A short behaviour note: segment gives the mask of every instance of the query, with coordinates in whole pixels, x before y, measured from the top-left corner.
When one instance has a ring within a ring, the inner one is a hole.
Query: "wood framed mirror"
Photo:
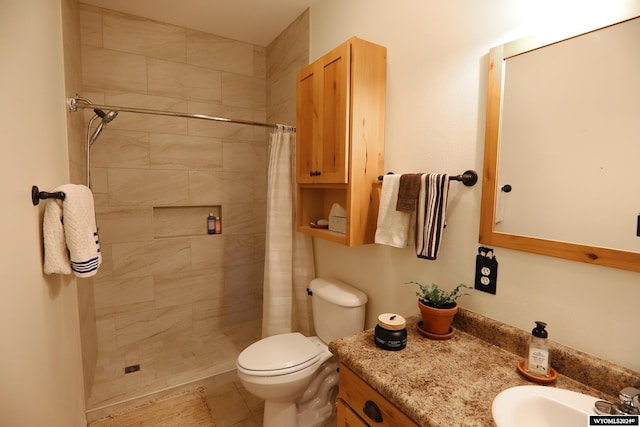
[[[640,192],[637,188],[640,150],[640,18],[637,14],[632,18],[569,38],[551,41],[530,37],[490,49],[480,230],[480,243],[593,264],[640,272]],[[511,186],[511,192],[502,191],[506,184]]]

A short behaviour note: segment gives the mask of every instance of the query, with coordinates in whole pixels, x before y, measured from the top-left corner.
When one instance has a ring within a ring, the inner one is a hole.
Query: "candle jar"
[[[375,345],[386,350],[395,351],[400,350],[405,348],[407,343],[407,338],[406,321],[402,316],[391,313],[383,313],[378,318],[378,323],[375,328],[374,337]]]

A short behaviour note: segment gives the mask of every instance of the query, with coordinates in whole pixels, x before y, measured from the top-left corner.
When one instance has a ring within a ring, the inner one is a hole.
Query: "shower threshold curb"
[[[130,398],[89,409],[85,411],[87,423],[90,423],[110,415],[132,409],[159,399],[175,394],[195,390],[202,387],[206,389],[228,383],[233,382],[237,379],[236,368],[231,370],[193,380]]]

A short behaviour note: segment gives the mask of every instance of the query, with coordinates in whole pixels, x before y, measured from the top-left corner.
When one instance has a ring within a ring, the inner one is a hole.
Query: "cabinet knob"
[[[374,402],[370,400],[367,400],[364,405],[363,412],[372,420],[376,423],[381,423],[383,420],[382,415],[380,410]]]
[[[319,171],[312,171],[308,174],[313,177],[314,176],[320,176],[321,174],[321,172]]]

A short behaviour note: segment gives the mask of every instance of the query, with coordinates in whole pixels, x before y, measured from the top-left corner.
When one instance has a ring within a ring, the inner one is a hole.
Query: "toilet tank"
[[[316,278],[311,281],[309,287],[312,292],[312,305],[314,326],[317,336],[326,343],[364,330],[365,314],[365,305],[368,299],[366,294],[359,290],[338,280],[331,280]]]

